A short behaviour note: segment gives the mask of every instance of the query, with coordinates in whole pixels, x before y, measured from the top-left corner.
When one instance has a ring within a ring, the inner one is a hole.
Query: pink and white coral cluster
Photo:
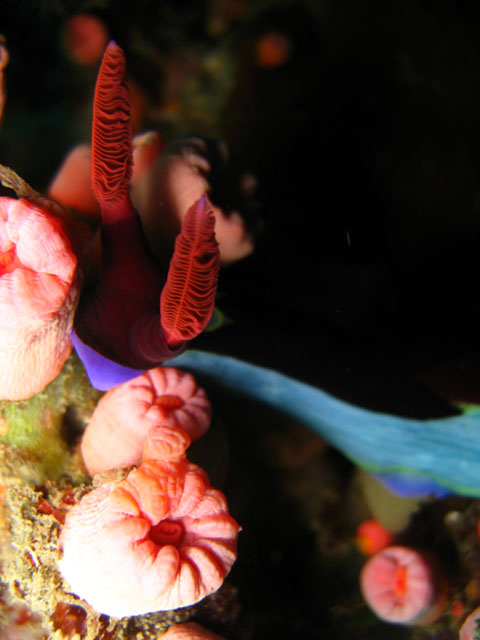
[[[235,561],[239,526],[229,514],[224,494],[210,486],[207,474],[186,458],[185,451],[191,439],[184,431],[175,427],[157,426],[150,428],[144,444],[142,465],[130,472],[124,480],[107,482],[89,493],[68,513],[60,541],[63,554],[59,568],[73,592],[85,600],[99,612],[118,617],[137,615],[153,611],[174,609],[194,604],[220,587]]]
[[[70,336],[79,295],[77,272],[77,259],[73,251],[63,222],[45,207],[25,199],[2,197],[0,201],[0,398],[12,400],[25,399],[40,391],[57,376],[72,348]]]
[[[192,440],[199,438],[209,427],[211,415],[211,407],[204,390],[198,386],[192,375],[170,367],[158,367],[112,389],[103,396],[93,414],[81,441],[81,451],[86,466],[91,475],[115,468],[121,468],[139,464],[142,456],[143,444],[147,434],[152,427],[159,424],[180,428],[184,430]]]

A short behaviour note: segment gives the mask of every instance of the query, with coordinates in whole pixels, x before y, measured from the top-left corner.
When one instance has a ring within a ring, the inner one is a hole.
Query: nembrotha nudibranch
[[[207,196],[203,196],[187,211],[174,251],[167,275],[156,261],[148,247],[139,217],[130,200],[129,185],[132,166],[132,141],[128,91],[125,79],[125,61],[122,49],[112,41],[106,49],[98,77],[95,91],[92,134],[92,180],[94,193],[101,209],[102,221],[101,236],[102,256],[98,279],[82,298],[75,320],[74,344],[92,382],[97,388],[107,389],[179,354],[206,326],[213,311],[219,265],[219,253],[214,231],[215,220]]]
[[[79,296],[79,278],[77,270],[77,258],[73,251],[64,222],[43,204],[24,199],[1,197],[0,202],[0,398],[11,400],[27,399],[40,391],[58,375],[72,348],[71,335],[73,319]]]

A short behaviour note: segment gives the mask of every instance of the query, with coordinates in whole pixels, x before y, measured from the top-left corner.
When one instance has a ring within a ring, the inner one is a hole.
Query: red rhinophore
[[[102,260],[99,279],[95,287],[83,296],[75,321],[75,329],[81,340],[102,354],[126,365],[138,368],[148,366],[149,361],[137,354],[135,340],[131,339],[130,332],[140,318],[155,316],[160,334],[158,303],[164,281],[164,277],[149,252],[138,217],[131,203],[128,190],[132,164],[132,148],[128,92],[125,80],[125,64],[123,52],[113,41],[108,46],[101,65],[95,91],[93,124],[92,129],[92,188],[101,208],[102,220]],[[169,351],[157,336],[157,349],[154,357],[162,361]]]
[[[181,232],[176,240],[174,253],[170,264],[166,283],[162,291],[160,302],[161,324],[168,344],[172,347],[197,336],[206,327],[213,311],[219,267],[219,251],[214,232],[215,218],[210,204],[205,194],[188,210],[183,223]]]
[[[131,133],[129,97],[125,76],[125,61],[123,51],[115,42],[111,41],[105,52],[96,83],[93,111],[92,140],[92,181],[94,193],[101,207],[104,224],[114,222],[133,210],[129,195],[128,188],[132,170],[132,137]]]
[[[118,364],[138,370],[150,368],[176,356],[186,347],[186,341],[199,334],[207,324],[213,310],[219,264],[219,253],[214,231],[213,210],[204,195],[187,214],[176,245],[164,291],[165,275],[150,252],[140,220],[130,200],[128,187],[132,164],[132,145],[128,93],[125,81],[125,63],[122,50],[112,41],[106,50],[99,74],[95,92],[92,143],[92,185],[102,213],[102,256],[98,283],[83,295],[75,320],[75,336],[87,346],[108,359],[109,363],[82,352],[87,372],[104,388],[109,388],[110,373]]]

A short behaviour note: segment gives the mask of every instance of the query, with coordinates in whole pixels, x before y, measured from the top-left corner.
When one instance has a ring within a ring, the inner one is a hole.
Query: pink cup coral
[[[478,607],[472,611],[465,620],[460,629],[459,636],[459,640],[475,640],[475,638],[479,636],[473,634],[480,632],[480,607]]]
[[[18,200],[2,196],[0,200],[0,398],[12,400],[25,399],[40,391],[57,376],[72,348],[70,336],[79,295],[76,273],[77,259],[73,252],[63,222],[44,207],[25,199]]]
[[[161,636],[161,640],[225,640],[223,637],[205,629],[202,626],[195,623],[184,623],[171,626],[166,633]]]
[[[158,367],[112,389],[103,396],[93,414],[81,441],[81,451],[86,466],[91,475],[115,468],[120,468],[140,464],[145,437],[152,427],[160,424],[182,428],[192,440],[198,439],[208,428],[210,423],[211,407],[204,390],[197,385],[192,375],[170,367]]]
[[[73,591],[101,613],[117,617],[137,615],[159,610],[168,610],[191,605],[218,589],[235,561],[239,526],[229,514],[224,494],[211,487],[204,471],[187,460],[184,452],[190,440],[182,430],[168,427],[153,427],[145,440],[143,463],[122,481],[109,482],[90,492],[67,514],[60,540],[63,556],[60,562],[61,572]]]
[[[445,583],[429,558],[411,548],[400,546],[391,546],[380,551],[369,559],[362,569],[360,580],[362,593],[367,603],[379,618],[389,622],[411,625],[423,625],[431,623],[442,613],[445,602]]]

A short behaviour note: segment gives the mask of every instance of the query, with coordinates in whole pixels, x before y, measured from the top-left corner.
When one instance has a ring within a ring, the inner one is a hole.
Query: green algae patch
[[[37,483],[48,479],[56,479],[68,474],[75,483],[81,482],[85,477],[80,467],[74,460],[75,445],[87,423],[102,393],[92,388],[78,358],[73,353],[65,364],[59,376],[41,392],[27,400],[12,402],[4,401],[0,403],[0,441],[28,460],[35,471],[30,470],[29,475],[34,475]]]

